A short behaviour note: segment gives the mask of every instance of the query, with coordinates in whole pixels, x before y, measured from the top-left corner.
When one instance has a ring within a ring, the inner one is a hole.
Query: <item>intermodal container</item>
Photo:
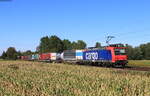
[[[75,61],[76,59],[76,51],[74,50],[65,50],[62,54],[62,56],[60,56],[64,59],[62,60],[71,61]]]
[[[24,56],[21,56],[21,60],[24,60]]]
[[[32,60],[32,55],[28,55],[28,60]]]
[[[43,53],[39,55],[39,60],[50,60],[51,54],[52,53]]]
[[[51,53],[51,57],[50,58],[52,61],[57,59],[57,53]]]
[[[76,50],[76,60],[83,60],[83,51],[85,50]]]
[[[100,60],[104,61],[108,61],[112,60],[112,58],[111,51],[107,50],[87,50],[89,51],[84,51],[83,54],[83,60],[86,60],[91,61],[89,60],[96,61],[100,61],[98,60],[102,61]]]
[[[32,58],[31,56],[32,60],[35,60],[34,55],[36,54],[32,54]]]
[[[33,54],[32,56],[32,60],[38,60],[39,59],[39,55],[37,54]]]
[[[37,61],[39,58],[39,54],[35,54],[35,57],[34,57]]]
[[[28,56],[21,56],[21,59],[24,60],[28,60]]]
[[[61,58],[61,54],[59,53],[51,53],[51,58],[50,56],[51,61],[59,60]]]

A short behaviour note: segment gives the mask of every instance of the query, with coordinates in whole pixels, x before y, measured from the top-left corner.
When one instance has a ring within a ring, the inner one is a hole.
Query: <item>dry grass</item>
[[[150,60],[129,60],[129,64],[127,65],[132,66],[145,67],[150,67]]]
[[[0,61],[0,95],[2,96],[6,95],[7,96],[150,96],[150,72],[141,72],[135,71],[119,70],[113,69],[88,66],[73,65],[61,64],[57,64],[41,63],[37,62],[19,61]]]

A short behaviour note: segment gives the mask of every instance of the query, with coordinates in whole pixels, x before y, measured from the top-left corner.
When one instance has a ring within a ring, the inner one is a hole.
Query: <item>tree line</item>
[[[127,51],[128,59],[131,60],[150,60],[150,43],[146,43],[148,44],[142,44],[136,47],[130,46],[132,45],[127,45]]]
[[[21,52],[19,50],[18,53],[14,47],[9,47],[6,52],[4,50],[1,56],[2,60],[3,59],[16,60],[17,58],[17,56],[21,55]]]
[[[63,52],[63,50],[67,50],[80,49],[85,49],[87,46],[86,42],[82,40],[72,41],[71,43],[71,41],[67,39],[61,40],[58,36],[54,35],[49,37],[47,36],[45,36],[40,39],[40,41],[39,45],[36,49],[36,52],[32,52],[31,50],[24,51],[26,52],[16,51],[17,50],[13,47],[9,47],[5,53],[5,50],[2,54],[1,58],[3,59],[7,59],[14,60],[24,55],[24,56],[33,54],[38,53],[56,52],[59,53]],[[99,48],[100,46],[101,48],[101,44],[98,42],[97,41],[95,47]]]
[[[87,45],[83,40],[78,40],[76,43],[75,41],[71,42],[70,40],[66,39],[62,40],[58,37],[54,35],[55,36],[49,36],[51,37],[46,36],[41,38],[40,43],[40,44],[37,49],[37,52],[43,53],[50,52],[58,52],[59,53],[63,51],[64,50],[79,49],[85,49]]]
[[[1,56],[0,55],[0,59],[13,60],[19,59],[21,55],[22,57],[24,54],[24,56],[33,54],[36,53],[29,50],[25,51],[26,52],[16,51],[15,47],[9,47],[6,52],[4,50]]]
[[[64,51],[62,50],[68,50],[79,49],[83,49],[87,48],[87,45],[85,41],[81,40],[73,41],[71,43],[71,41],[67,39],[63,39],[63,40],[58,37],[54,35],[49,37],[48,36],[42,37],[40,40],[39,46],[37,47],[35,52],[33,52],[29,50],[25,51],[26,52],[16,51],[17,50],[13,47],[9,47],[5,53],[5,51],[3,52],[1,57],[0,58],[5,59],[9,59],[14,60],[23,55],[29,55],[37,53],[41,53],[54,52],[60,53]],[[128,59],[131,60],[150,60],[150,43],[146,43],[148,44],[141,44],[140,46],[134,47],[130,45],[125,45],[127,46],[127,50],[125,51],[127,51]],[[96,42],[95,46],[93,47],[100,48],[101,48],[101,44],[100,42]]]

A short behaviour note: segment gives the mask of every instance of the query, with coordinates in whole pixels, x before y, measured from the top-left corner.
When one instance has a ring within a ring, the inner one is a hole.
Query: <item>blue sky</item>
[[[41,37],[48,35],[48,36],[53,35],[57,35],[62,39],[66,38],[72,41],[80,40],[84,40],[90,46],[94,46],[95,42],[98,41],[105,45],[106,35],[114,35],[116,38],[111,41],[113,43],[127,43],[134,46],[137,46],[142,43],[146,43],[150,41],[150,0],[13,0],[10,2],[0,2],[0,53],[5,50],[10,46],[16,47],[16,49],[21,51],[28,50],[35,50],[36,46],[38,46]]]

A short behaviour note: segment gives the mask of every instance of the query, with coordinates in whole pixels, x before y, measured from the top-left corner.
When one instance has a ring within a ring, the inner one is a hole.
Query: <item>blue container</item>
[[[83,50],[76,50],[76,60],[83,60]]]
[[[76,52],[76,56],[83,56],[83,52]]]
[[[97,61],[98,60],[104,60],[105,61],[112,60],[112,58],[111,51],[107,50],[90,50],[83,52],[83,60],[89,60],[87,61],[93,60]]]

